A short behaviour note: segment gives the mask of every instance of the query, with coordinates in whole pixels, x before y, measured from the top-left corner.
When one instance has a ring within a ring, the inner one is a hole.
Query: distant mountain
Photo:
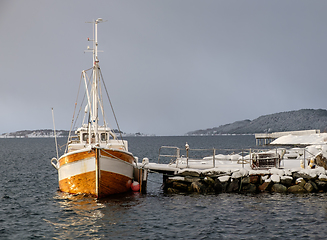
[[[51,129],[44,129],[40,130],[25,130],[8,133],[3,133],[0,137],[1,138],[53,138],[54,136],[54,131]],[[146,134],[140,133],[140,132],[132,134],[127,134],[116,129],[111,130],[119,137],[121,133],[124,136],[149,136]],[[57,137],[68,137],[69,133],[69,131],[65,130],[56,130],[56,133]],[[75,134],[75,131],[73,131],[73,134]]]
[[[294,131],[301,130],[320,129],[321,133],[327,130],[327,110],[323,109],[301,109],[303,110],[283,112],[267,115],[261,116],[253,120],[249,120],[237,121],[233,123],[220,126],[203,130],[199,130],[188,132],[187,135],[207,135],[230,134],[249,134],[271,132]]]
[[[1,136],[0,134],[0,138],[50,138],[54,137],[54,131],[51,129],[43,129],[39,130],[23,130],[15,132],[7,133],[3,133]],[[57,137],[68,137],[69,131],[65,130],[56,130],[56,133]]]

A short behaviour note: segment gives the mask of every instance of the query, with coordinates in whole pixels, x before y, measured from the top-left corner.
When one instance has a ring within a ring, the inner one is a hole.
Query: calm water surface
[[[256,238],[275,239],[326,239],[327,233],[327,194],[257,194],[253,195],[235,194],[201,195],[197,194],[173,195],[164,194],[161,189],[162,176],[158,174],[149,174],[148,194],[128,193],[100,200],[87,197],[66,194],[58,191],[57,171],[50,165],[50,160],[55,154],[54,139],[0,139],[0,239],[176,239],[252,239]],[[215,137],[128,137],[130,151],[140,158],[147,157],[153,162],[157,161],[158,148],[162,145],[173,145],[183,148],[186,141],[193,148],[247,148],[254,147],[254,136],[219,136]],[[64,145],[64,139],[60,139],[59,144]]]

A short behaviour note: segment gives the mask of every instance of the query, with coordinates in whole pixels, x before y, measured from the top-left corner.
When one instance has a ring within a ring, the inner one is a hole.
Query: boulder
[[[308,181],[309,180],[313,180],[311,179],[317,178],[318,175],[325,172],[325,169],[322,173],[321,170],[322,169],[324,168],[321,167],[316,167],[318,168],[307,169],[303,169],[298,172],[301,174],[303,173],[308,175],[312,178],[305,179]]]
[[[280,183],[287,187],[291,186],[293,181],[293,178],[289,176],[282,176],[280,180]]]
[[[251,175],[250,178],[250,183],[256,184],[260,182],[261,176],[255,175]]]
[[[177,176],[175,177],[170,177],[166,180],[166,184],[169,185],[173,184],[173,182],[179,181],[183,181],[186,179],[183,177]]]
[[[243,168],[238,171],[234,172],[233,171],[232,178],[240,178],[246,176],[248,176],[249,172],[249,171]]]
[[[250,177],[245,177],[241,178],[241,182],[242,186],[244,184],[249,184],[250,182]]]
[[[312,185],[312,183],[311,185],[308,181],[304,186],[304,189],[308,192],[310,193],[311,192],[315,189],[314,188]]]
[[[314,179],[316,176],[317,175],[314,175],[312,176],[306,173],[302,172],[294,172],[293,174],[293,178],[302,178],[306,180],[306,181]]]
[[[262,176],[270,174],[271,173],[267,170],[250,170],[249,173],[250,177],[252,175],[257,175]]]
[[[273,184],[272,182],[265,182],[258,187],[259,191],[263,192],[268,191],[269,191],[271,187]]]
[[[188,191],[188,185],[185,183],[178,181],[174,181],[172,185],[173,188],[176,189],[183,191]]]
[[[168,194],[173,194],[180,193],[180,191],[174,188],[168,188],[167,191]]]
[[[215,181],[210,177],[207,176],[207,178],[206,176],[203,180],[206,184],[210,186],[214,186],[215,185]]]
[[[321,181],[323,181],[327,182],[327,178],[326,174],[323,174],[319,175],[318,179]]]
[[[318,187],[316,183],[312,181],[307,182],[310,183],[314,189],[314,190],[312,191],[317,192],[319,191]]]
[[[222,192],[226,192],[227,190],[227,188],[229,184],[228,180],[227,182],[223,182],[221,183],[222,185]]]
[[[327,182],[325,181],[316,180],[315,182],[319,191],[323,191],[323,192],[327,191]]]
[[[239,191],[239,180],[237,179],[232,179],[226,190],[226,192],[235,192]]]
[[[242,187],[242,191],[249,193],[255,193],[257,190],[257,188],[255,184],[250,183],[246,185],[245,185]]]
[[[303,188],[306,183],[306,182],[303,178],[299,178],[297,179],[296,179],[295,183]]]
[[[223,186],[219,179],[218,178],[215,180],[214,189],[216,193],[221,193],[223,190]]]
[[[220,174],[224,174],[226,172],[218,168],[212,168],[210,169],[202,170],[202,174],[206,176],[214,177],[218,177]]]
[[[230,176],[223,176],[216,178],[219,179],[220,182],[228,182],[230,180]]]
[[[286,193],[287,191],[287,187],[281,184],[277,183],[276,183],[271,187],[271,191],[273,192],[280,193]]]
[[[327,169],[327,160],[323,155],[321,152],[320,154],[319,154],[315,157],[315,161],[317,165],[323,167],[325,169]]]
[[[202,178],[196,177],[184,177],[184,182],[189,183],[195,182],[199,182],[201,179]]]
[[[200,177],[201,171],[195,169],[191,169],[187,168],[189,169],[183,169],[178,172],[179,175],[184,176]]]
[[[305,193],[306,191],[302,186],[298,185],[294,185],[290,187],[286,190],[290,193]]]
[[[191,185],[191,191],[199,193],[203,192],[204,188],[203,184],[199,182],[192,182]]]
[[[279,183],[280,181],[280,176],[276,174],[272,174],[274,175],[271,175],[270,179],[271,177],[271,181],[273,181],[275,183]]]

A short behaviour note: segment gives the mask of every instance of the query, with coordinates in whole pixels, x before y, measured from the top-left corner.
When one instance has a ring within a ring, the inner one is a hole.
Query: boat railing
[[[80,141],[79,136],[75,135],[71,135],[73,136],[70,136],[68,140],[68,144],[73,143],[79,143]]]

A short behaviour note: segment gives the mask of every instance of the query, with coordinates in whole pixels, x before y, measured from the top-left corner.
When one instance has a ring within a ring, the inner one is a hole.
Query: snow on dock
[[[191,192],[204,193],[239,192],[252,193],[265,192],[296,193],[327,192],[327,145],[324,140],[327,139],[327,134],[323,134],[317,133],[304,136],[298,135],[296,137],[287,135],[281,137],[277,139],[275,144],[291,145],[290,142],[309,146],[302,148],[279,148],[264,150],[245,149],[237,151],[229,149],[210,149],[212,155],[199,158],[191,158],[190,153],[192,150],[198,154],[198,149],[190,149],[186,143],[185,155],[180,156],[181,149],[174,147],[165,147],[176,152],[172,154],[161,153],[162,149],[159,150],[159,154],[158,163],[148,163],[142,166],[150,172],[155,172],[163,174],[163,181],[164,191],[171,193]],[[169,163],[164,162],[160,163],[160,156],[171,158]]]

